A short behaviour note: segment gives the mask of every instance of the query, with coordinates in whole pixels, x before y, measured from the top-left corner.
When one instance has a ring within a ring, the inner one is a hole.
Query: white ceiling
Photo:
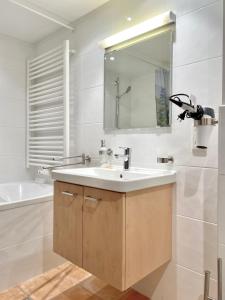
[[[0,0],[0,33],[28,42],[33,43],[37,42],[61,27],[54,23],[43,18],[12,3],[8,0]],[[43,10],[47,11],[53,14],[58,16],[68,22],[71,22],[90,12],[100,6],[109,1],[110,0],[29,0],[30,3],[39,7]]]

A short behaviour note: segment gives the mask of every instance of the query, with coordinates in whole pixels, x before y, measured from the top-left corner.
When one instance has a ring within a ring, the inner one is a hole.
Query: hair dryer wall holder
[[[199,120],[194,120],[194,125],[195,127],[200,126],[211,126],[209,125],[216,126],[214,125],[218,124],[218,120],[217,120],[214,118],[207,117],[203,117]]]
[[[193,147],[194,149],[198,149],[207,150],[210,137],[212,133],[213,129],[218,122],[216,119],[208,116],[207,117],[203,116],[200,120],[194,120],[194,124],[193,143]]]

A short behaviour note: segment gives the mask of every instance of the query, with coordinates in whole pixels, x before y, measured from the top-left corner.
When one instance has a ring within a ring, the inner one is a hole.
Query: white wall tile
[[[225,147],[225,107],[224,105],[219,108],[219,158],[218,156],[219,164],[219,173],[221,174],[225,174],[225,155],[224,151]]]
[[[16,180],[21,180],[30,178],[29,173],[25,167],[25,137],[26,133],[25,124],[26,107],[25,103],[26,95],[26,61],[34,52],[34,46],[12,38],[4,36],[0,34],[0,112],[0,168],[1,166],[0,182],[4,182]]]
[[[219,1],[209,6],[205,7],[190,14],[185,15],[177,20],[176,33],[176,40],[174,48],[174,66],[178,66],[214,57],[221,56],[222,54],[222,18],[222,2]]]
[[[98,151],[100,147],[100,143],[101,139],[105,139],[104,138],[103,124],[101,123],[97,124],[90,124],[83,125],[83,140],[84,152],[85,152],[93,156],[94,157],[98,157]]]
[[[190,1],[182,0],[173,0],[171,1],[172,5],[171,7],[174,7],[175,12],[177,15],[179,17],[185,14],[189,13],[207,6],[213,3],[217,2],[217,0],[188,0]]]
[[[42,273],[46,271],[51,267],[55,267],[59,264],[65,261],[52,252],[52,236],[47,236],[43,238],[34,239],[26,242],[22,244],[19,244],[14,247],[7,248],[3,250],[0,250],[0,290],[7,289],[16,285],[24,281]]]
[[[9,127],[0,127],[0,155],[17,155],[17,156],[21,155],[21,156],[25,154],[25,146],[26,148],[25,141],[25,128]]]
[[[47,235],[52,234],[53,218],[53,205],[52,201],[45,203],[30,205],[18,208],[6,210],[0,212],[0,249],[11,247],[24,242]]]
[[[30,175],[27,170],[26,168],[25,157],[25,153],[23,156],[19,156],[15,155],[11,156],[7,155],[0,155],[0,164],[1,168],[0,177],[0,182],[6,182],[30,179]]]
[[[14,101],[7,98],[0,98],[0,107],[4,108],[0,110],[0,127],[23,127],[25,133],[26,115],[25,101],[17,100]]]
[[[76,52],[75,54],[71,55],[70,58],[70,94],[71,92],[70,97],[73,96],[74,91],[76,92],[77,90],[81,88],[82,76],[82,56],[78,56]]]
[[[71,126],[75,126],[79,124],[82,124],[83,116],[83,112],[82,110],[83,108],[81,100],[81,91],[82,90],[78,89],[77,90],[73,92],[73,97],[74,98],[70,99],[70,106],[71,110],[70,115],[70,124]]]
[[[176,276],[177,271],[175,262],[173,261],[167,265],[167,264],[163,266],[142,280],[134,286],[134,289],[138,291],[144,295],[151,297],[151,300],[166,300],[171,299],[176,300],[180,300],[183,298],[177,298],[177,274]]]
[[[218,223],[219,227],[218,234],[219,244],[224,244],[225,246],[225,220],[224,216],[225,208],[225,175],[219,175],[219,179],[218,184],[219,185],[218,190]]]
[[[191,300],[189,299],[197,300],[201,300],[203,299],[204,287],[204,276],[202,275],[187,269],[180,266],[178,266],[177,269],[177,300]],[[210,285],[210,296],[216,299],[217,295],[217,284],[215,280],[211,280]]]
[[[34,51],[34,46],[29,43],[24,42],[2,34],[0,32],[0,61],[5,61],[7,60],[11,61],[26,60],[26,58],[30,58],[33,57]]]
[[[81,90],[77,92],[77,94],[76,98],[74,102],[74,106],[73,108],[74,112],[73,116],[74,120],[74,124],[96,123],[102,123],[103,117],[103,86],[99,86],[95,87]]]
[[[210,270],[212,273],[212,277],[216,279],[217,269],[217,225],[204,222],[184,217],[178,216],[177,219],[177,262],[178,264],[194,271],[202,274],[206,270]]]
[[[173,93],[184,93],[193,95],[196,99],[196,103],[205,106],[213,106],[218,112],[218,107],[221,103],[222,99],[222,57],[218,58],[207,60],[175,68],[173,74]]]
[[[102,123],[103,117],[103,86],[99,86],[99,87],[92,88],[90,89],[86,89],[81,92],[81,99],[83,110],[83,123]]]
[[[6,289],[44,272],[64,262],[65,260],[53,252],[52,232],[53,220],[53,201],[30,205],[18,208],[2,211],[0,213],[0,290]]]
[[[104,75],[104,51],[99,46],[97,49],[87,53],[82,56],[82,72],[81,77],[82,75],[81,89],[95,87],[99,85],[103,85]]]
[[[177,177],[177,206],[178,214],[184,216],[194,218],[212,223],[217,223],[217,182],[218,178],[217,173],[219,172],[215,169],[202,168],[188,167],[181,167],[177,168]]]
[[[53,252],[53,235],[50,234],[50,235],[44,237],[43,240],[43,254],[42,269],[42,273],[45,272],[46,272],[51,269],[56,267],[57,266],[66,262],[67,260],[64,259],[64,258]]]
[[[11,62],[9,59],[3,62],[0,62],[0,98],[5,100],[6,101],[7,99],[14,100],[19,100],[24,101],[24,100],[26,96],[26,63],[25,59],[22,61]]]
[[[84,148],[83,143],[84,145],[83,134],[83,125],[74,125],[76,126],[71,126],[70,131],[70,154],[73,155],[77,155],[83,152],[84,152]]]

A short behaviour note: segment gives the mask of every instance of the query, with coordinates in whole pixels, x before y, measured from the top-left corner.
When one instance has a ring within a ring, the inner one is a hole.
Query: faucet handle
[[[131,151],[131,148],[129,147],[120,146],[119,149],[123,149],[124,150],[124,154],[127,155],[129,155]]]

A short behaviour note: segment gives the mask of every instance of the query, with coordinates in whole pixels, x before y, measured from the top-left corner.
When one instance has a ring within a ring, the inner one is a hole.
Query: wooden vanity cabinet
[[[55,182],[54,209],[54,251],[79,266],[113,286],[121,290],[125,290],[146,276],[171,259],[172,221],[172,184],[126,193],[120,193],[59,182]],[[70,196],[73,192],[77,197]]]
[[[109,283],[117,288],[122,289],[125,284],[124,280],[125,276],[125,194],[103,190],[85,187],[84,192],[83,228],[83,268],[93,274]]]
[[[53,250],[60,255],[68,260],[81,267],[82,267],[82,251],[83,235],[82,231],[83,225],[83,215],[82,211],[83,203],[83,187],[81,186],[59,182],[54,185],[54,211],[53,224]]]

